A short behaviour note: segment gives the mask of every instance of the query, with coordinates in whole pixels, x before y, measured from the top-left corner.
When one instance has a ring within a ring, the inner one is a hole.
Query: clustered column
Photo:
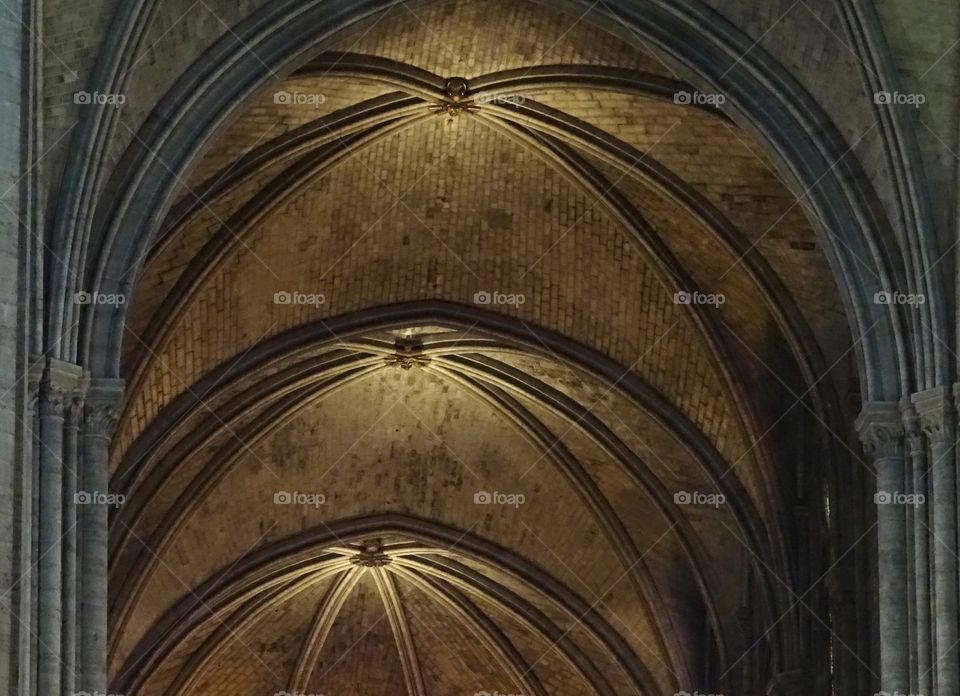
[[[930,567],[930,505],[928,465],[928,449],[918,413],[911,402],[905,405],[905,423],[910,454],[908,462],[907,483],[916,500],[924,502],[911,508],[911,524],[907,531],[912,550],[911,568],[913,575],[912,591],[913,605],[911,634],[914,647],[911,653],[911,681],[915,693],[932,696],[933,670],[932,654],[933,638],[932,610],[931,606],[932,590]]]
[[[123,385],[119,380],[90,380],[80,367],[50,359],[40,359],[39,378],[32,383],[32,399],[37,415],[34,420],[32,450],[37,472],[32,489],[23,492],[36,503],[23,508],[31,518],[24,520],[23,544],[27,549],[24,563],[30,562],[19,584],[22,597],[18,618],[24,629],[24,640],[31,644],[18,651],[24,664],[20,664],[20,695],[69,696],[78,693],[106,693],[107,565],[107,536],[110,499],[108,492],[108,447],[116,422]]]
[[[106,669],[107,651],[108,505],[88,505],[84,510],[81,519],[82,546],[81,550],[82,566],[81,586],[82,594],[81,625],[82,654],[81,667],[83,691],[88,693],[105,692],[107,679]],[[118,407],[122,394],[122,383],[118,380],[97,380],[92,383],[87,395],[84,416],[84,458],[82,470],[82,482],[87,491],[108,491],[108,460],[109,444],[118,419]]]
[[[960,614],[960,563],[958,559],[958,492],[955,395],[945,386],[913,394],[905,404],[867,403],[857,425],[867,453],[873,455],[877,480],[878,567],[881,691],[922,696],[960,696]]]
[[[871,403],[866,405],[859,419],[857,426],[866,451],[874,458],[877,482],[878,568],[881,687],[884,692],[909,694],[909,635],[907,579],[908,566],[906,513],[902,505],[888,504],[888,496],[905,491],[904,430],[899,403]]]
[[[958,599],[957,520],[956,425],[950,390],[944,387],[921,392],[913,396],[928,445],[927,468],[930,494],[927,532],[930,558],[931,596],[930,607],[933,618],[933,661],[931,667],[934,696],[960,696],[960,667],[958,663]]]

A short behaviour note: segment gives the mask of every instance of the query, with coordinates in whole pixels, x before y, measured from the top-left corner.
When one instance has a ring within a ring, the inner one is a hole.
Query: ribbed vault
[[[844,579],[811,592],[810,581],[847,553],[845,532],[830,531],[829,499],[851,486],[863,464],[849,446],[847,395],[858,389],[855,359],[865,348],[852,340],[826,249],[853,245],[825,221],[786,165],[731,104],[703,102],[718,96],[694,73],[602,21],[582,23],[541,4],[484,0],[378,12],[333,34],[232,110],[182,172],[136,262],[137,279],[113,278],[131,289],[119,355],[127,392],[111,454],[111,488],[127,500],[110,517],[110,674],[115,691],[130,696],[209,696],[275,693],[592,694],[762,693],[772,676],[856,655],[830,638],[829,594],[850,591]],[[143,141],[132,143],[105,189],[123,191]],[[95,222],[106,230],[119,223],[131,198],[97,208]],[[162,109],[146,122],[144,138],[167,116]],[[107,320],[87,315],[82,333]]]

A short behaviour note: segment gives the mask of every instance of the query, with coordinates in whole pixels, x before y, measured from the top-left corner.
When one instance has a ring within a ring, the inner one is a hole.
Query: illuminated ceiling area
[[[716,95],[656,52],[639,50],[617,30],[520,0],[399,4],[342,31],[234,114],[207,146],[170,207],[130,300],[122,372],[129,389],[111,455],[111,487],[127,501],[110,518],[110,670],[112,691],[130,696],[263,696],[267,694],[520,694],[538,696],[760,692],[759,682],[811,656],[797,594],[825,559],[823,493],[803,445],[842,452],[848,445],[830,433],[856,386],[850,337],[813,216],[778,163]],[[813,614],[825,600],[816,593],[801,600]]]

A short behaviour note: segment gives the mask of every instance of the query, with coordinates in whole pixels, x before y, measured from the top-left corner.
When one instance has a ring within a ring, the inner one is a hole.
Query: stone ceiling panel
[[[341,608],[314,666],[305,693],[314,694],[407,694],[402,665],[391,626],[383,607],[383,601],[369,572],[363,574]]]
[[[629,238],[591,200],[528,152],[515,149],[483,126],[467,121],[446,122],[439,119],[378,144],[299,197],[244,241],[192,302],[169,343],[160,351],[139,395],[135,395],[119,441],[121,453],[137,433],[136,423],[152,419],[163,405],[209,369],[263,339],[304,322],[397,301],[440,297],[472,305],[478,292],[523,295],[524,304],[487,306],[564,333],[634,368],[681,405],[724,448],[722,432],[729,427],[719,385],[681,309],[645,264]],[[323,295],[324,303],[315,306],[274,304],[277,292]],[[610,311],[610,298],[616,298],[616,311]]]
[[[623,574],[618,560],[587,512],[578,527],[564,528],[550,523],[556,509],[577,510],[583,505],[563,475],[553,466],[539,466],[526,476],[522,474],[541,454],[518,430],[484,402],[426,371],[403,372],[390,370],[348,387],[293,420],[239,462],[190,516],[164,551],[145,592],[152,600],[137,607],[127,626],[128,641],[147,627],[190,588],[261,545],[336,520],[377,512],[395,511],[443,521],[452,526],[499,542],[541,565],[571,587],[580,588],[585,581],[598,593]],[[476,501],[481,493],[520,496],[514,503]],[[283,504],[283,495],[317,495],[315,504]],[[650,630],[647,617],[631,614],[634,628],[641,636]],[[216,530],[210,528],[211,519],[223,520]],[[561,563],[556,549],[568,549]]]
[[[484,648],[477,637],[438,603],[435,595],[425,593],[404,578],[397,578],[397,585],[403,597],[413,641],[418,646],[426,693],[435,694],[523,693],[519,686],[498,666],[492,654]]]
[[[368,54],[407,62],[444,77],[462,76],[467,78],[499,70],[556,64],[612,65],[662,73],[665,67],[655,58],[639,51],[591,24],[586,13],[575,15],[560,12],[544,4],[513,0],[479,0],[475,2],[428,2],[417,1],[402,3],[387,16],[362,24],[353,32],[347,32],[327,46],[331,50]]]

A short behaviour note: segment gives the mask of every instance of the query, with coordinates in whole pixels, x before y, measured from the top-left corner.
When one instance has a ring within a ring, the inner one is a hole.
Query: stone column
[[[27,383],[28,407],[26,411],[28,422],[24,423],[28,436],[24,438],[23,467],[21,486],[21,493],[19,581],[17,586],[19,615],[16,624],[19,628],[18,635],[17,696],[28,696],[37,693],[36,666],[37,645],[35,637],[38,631],[38,601],[39,581],[37,569],[39,561],[39,518],[37,511],[39,507],[40,458],[37,440],[41,430],[40,407],[40,394],[47,360],[40,356],[32,356],[28,366]]]
[[[905,492],[904,433],[899,404],[888,402],[866,403],[857,423],[857,429],[867,452],[874,458],[877,481],[878,552],[879,614],[881,670],[881,690],[893,693],[909,693],[909,663],[907,573],[906,517],[904,505],[892,504],[892,496]]]
[[[62,444],[64,393],[52,384],[41,384],[40,403],[40,440],[38,444],[40,457],[39,544],[38,575],[39,582],[37,639],[40,644],[37,656],[37,684],[39,692],[45,694],[60,694],[60,667],[62,610],[60,603],[62,587],[61,569],[62,551],[60,538],[62,518]]]
[[[926,529],[932,562],[932,573],[935,650],[934,655],[934,695],[939,696],[960,696],[960,674],[958,670],[958,608],[957,515],[957,487],[955,452],[955,418],[948,388],[939,387],[912,395],[912,400],[916,406],[929,449],[927,467],[930,493],[931,525]]]
[[[65,694],[74,694],[77,689],[77,609],[77,555],[78,523],[77,508],[78,486],[78,437],[82,412],[82,398],[75,396],[65,408],[63,503],[63,588],[62,603],[64,616],[62,640],[62,689]]]
[[[63,653],[63,623],[73,619],[65,615],[63,602],[64,588],[63,566],[64,556],[64,516],[63,485],[66,472],[64,464],[64,410],[82,387],[82,371],[73,365],[49,359],[40,388],[40,429],[38,443],[40,468],[38,516],[39,556],[38,562],[37,685],[38,693],[60,696],[62,687]]]
[[[81,690],[90,693],[107,693],[107,565],[109,504],[104,503],[85,505],[81,515],[82,535],[81,587],[82,595],[81,624]],[[107,495],[109,482],[108,459],[109,444],[117,422],[123,384],[121,380],[92,380],[85,403],[82,480],[85,493]]]
[[[932,594],[930,572],[929,529],[931,523],[929,519],[929,479],[927,463],[928,452],[925,445],[920,419],[914,406],[911,402],[904,407],[904,421],[909,449],[907,482],[911,484],[910,492],[925,502],[907,510],[912,512],[912,527],[908,529],[912,544],[912,597],[914,605],[912,635],[915,645],[911,667],[911,692],[927,696],[933,696],[932,684],[933,680],[932,641],[933,624],[931,610],[931,600]]]
[[[20,261],[29,253],[23,248],[22,220],[25,216],[21,181],[26,162],[23,133],[27,130],[23,112],[27,88],[23,66],[23,56],[27,33],[22,23],[25,3],[17,2],[0,7],[0,181],[0,403],[0,531],[0,629],[0,687],[4,694],[16,692],[18,662],[24,642],[31,640],[19,620],[19,584],[23,571],[22,557],[28,551],[19,546],[22,521],[21,478],[25,474],[19,454],[20,443],[29,435],[29,423],[19,423],[30,419],[22,410],[26,405],[20,380],[24,366],[20,320],[25,290]]]
[[[916,688],[919,678],[919,632],[918,627],[919,617],[917,613],[916,556],[915,528],[918,512],[915,505],[905,505],[905,519],[907,562],[907,582],[908,636],[909,649],[908,662],[911,693],[918,693]],[[907,449],[905,453],[904,486],[903,493],[911,496],[914,492],[913,464],[915,448],[919,439],[922,452],[922,436],[917,436],[919,425],[911,403],[906,400],[901,403]]]
[[[62,550],[60,539],[62,519],[62,446],[64,393],[47,383],[46,374],[40,387],[39,412],[40,427],[37,433],[36,447],[39,460],[38,500],[35,512],[37,520],[36,555],[37,579],[37,605],[35,670],[38,693],[60,694],[60,666],[62,609],[60,603],[62,584],[61,570]]]

